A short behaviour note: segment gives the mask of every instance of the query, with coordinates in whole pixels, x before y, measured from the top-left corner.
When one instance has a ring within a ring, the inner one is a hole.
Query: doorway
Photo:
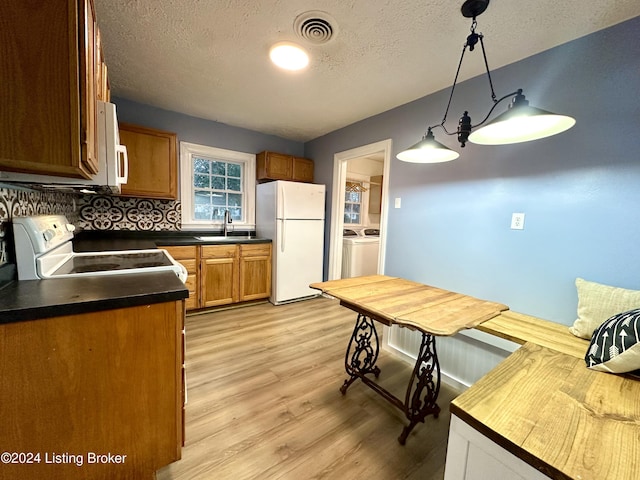
[[[334,155],[334,165],[332,206],[330,236],[328,280],[341,279],[343,235],[345,211],[345,197],[349,166],[350,162],[361,165],[369,161],[382,161],[382,178],[380,184],[380,211],[379,215],[380,243],[378,262],[378,274],[384,273],[388,207],[387,203],[392,139],[382,141],[348,150],[343,152],[339,152]]]

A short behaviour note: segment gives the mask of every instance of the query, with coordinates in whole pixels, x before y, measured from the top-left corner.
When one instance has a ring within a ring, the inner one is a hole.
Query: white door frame
[[[383,152],[384,156],[382,190],[381,194],[380,243],[378,266],[378,273],[384,273],[385,267],[385,252],[387,228],[388,204],[388,186],[391,158],[392,140],[388,139],[334,154],[332,209],[331,216],[328,280],[341,279],[342,247],[342,234],[344,226],[344,202],[348,160],[370,155],[376,153]]]

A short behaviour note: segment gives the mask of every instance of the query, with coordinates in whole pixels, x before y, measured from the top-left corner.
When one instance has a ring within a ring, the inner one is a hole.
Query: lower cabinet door
[[[239,286],[237,257],[230,257],[228,258],[207,258],[202,260],[201,269],[201,307],[209,307],[229,304],[239,301],[238,284]]]
[[[241,258],[240,267],[240,301],[245,301],[261,299],[269,297],[271,292],[271,259],[270,255],[261,256],[245,257]]]

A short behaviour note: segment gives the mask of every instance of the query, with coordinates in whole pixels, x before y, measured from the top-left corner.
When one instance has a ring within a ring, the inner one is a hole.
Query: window
[[[183,227],[207,228],[223,222],[225,211],[229,211],[234,224],[242,229],[253,229],[255,225],[254,203],[255,199],[255,155],[181,142],[181,185],[182,223]]]
[[[225,210],[229,210],[234,221],[242,221],[243,194],[242,187],[243,167],[241,163],[217,161],[193,156],[193,162],[194,220],[223,220]]]
[[[344,220],[344,224],[354,224],[358,225],[361,224],[361,212],[363,188],[362,182],[358,182],[348,181],[346,185],[345,197]]]

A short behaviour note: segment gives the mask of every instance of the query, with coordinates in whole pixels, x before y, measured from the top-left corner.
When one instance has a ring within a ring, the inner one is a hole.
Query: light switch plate
[[[401,208],[401,199],[400,197],[396,197],[394,200],[394,208],[398,209]]]

